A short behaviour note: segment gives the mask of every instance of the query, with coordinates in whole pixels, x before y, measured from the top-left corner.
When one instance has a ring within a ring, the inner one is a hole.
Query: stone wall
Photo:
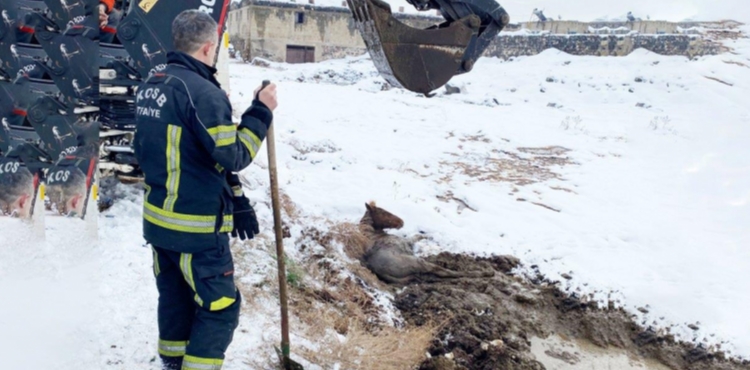
[[[566,21],[556,21],[553,20],[545,22],[526,22],[521,24],[521,27],[531,31],[547,31],[554,34],[588,34],[590,29],[601,29],[605,28],[614,29],[628,29],[643,34],[679,34],[678,27],[685,28],[689,28],[676,23],[661,21],[612,22],[588,22]]]
[[[631,22],[593,22],[561,21],[552,20],[545,22],[525,22],[515,25],[514,29],[524,29],[534,32],[548,32],[554,34],[589,34],[591,29],[597,30],[602,29],[626,29],[629,31],[634,31],[640,34],[648,34],[652,35],[663,34],[682,34],[681,30],[689,29],[695,27],[717,28],[736,27],[739,23],[731,21],[713,22],[673,22],[650,20],[646,20]]]
[[[636,35],[623,36],[613,35],[604,36],[600,35],[504,35],[497,38],[485,52],[485,56],[492,56],[506,59],[512,57],[534,55],[538,54],[547,49],[554,48],[573,55],[614,56],[624,56],[639,48],[643,48],[662,55],[679,55],[691,58],[704,55],[714,55],[723,52],[721,44],[706,40],[699,36],[685,35]]]

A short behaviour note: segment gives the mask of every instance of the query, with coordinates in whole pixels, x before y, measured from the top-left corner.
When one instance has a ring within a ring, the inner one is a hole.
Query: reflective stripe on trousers
[[[190,355],[186,355],[183,360],[183,365],[182,370],[221,370],[223,363],[223,359],[218,359],[202,358]]]
[[[196,291],[193,273],[192,264],[192,259],[193,255],[189,253],[182,253],[180,256],[180,268],[186,281],[189,285],[195,294],[194,299],[202,308],[203,305],[203,301]]]
[[[160,339],[158,343],[158,351],[160,355],[170,357],[177,357],[184,356],[187,347],[188,341],[169,341]]]
[[[152,245],[153,259],[153,264],[154,276],[158,276],[160,272],[160,268],[158,259],[158,255],[156,251]]]

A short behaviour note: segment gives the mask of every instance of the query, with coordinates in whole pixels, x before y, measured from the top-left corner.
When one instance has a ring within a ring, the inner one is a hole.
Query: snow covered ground
[[[746,272],[750,264],[750,208],[750,106],[746,103],[750,79],[750,50],[747,39],[729,43],[737,53],[691,60],[680,57],[665,57],[640,50],[625,58],[574,57],[554,50],[509,62],[483,58],[473,73],[455,78],[452,83],[464,87],[467,93],[428,99],[398,90],[380,92],[380,82],[366,57],[306,66],[273,65],[269,70],[242,65],[232,65],[233,103],[238,108],[248,105],[253,84],[266,77],[278,82],[281,102],[277,123],[283,188],[301,208],[329,218],[355,220],[362,212],[362,202],[372,199],[406,220],[406,232],[423,231],[435,237],[438,246],[427,246],[427,252],[441,251],[514,254],[551,276],[572,275],[570,289],[596,293],[602,299],[609,291],[648,324],[671,326],[684,338],[710,341],[730,340],[733,353],[750,356],[750,326],[743,314],[750,305]],[[520,168],[508,163],[509,158],[531,158],[536,153],[553,152],[565,148],[570,164],[546,166],[537,159]],[[264,179],[264,172],[256,166],[246,171],[249,177]],[[698,322],[696,333],[685,326]]]
[[[96,217],[91,217],[87,223],[79,219],[54,216],[52,212],[45,212],[43,199],[36,202],[33,222],[0,217],[0,296],[2,300],[0,311],[0,344],[3,348],[3,369],[51,369],[98,368],[94,367],[79,367],[80,363],[91,364],[98,360],[98,348],[91,347],[92,339],[97,337],[94,324],[98,317],[96,292],[102,281],[99,276],[100,251],[96,246]],[[96,214],[96,201],[90,204],[89,213]]]
[[[420,243],[420,253],[451,252],[513,254],[575,290],[603,301],[609,295],[651,325],[670,327],[683,338],[722,344],[734,354],[750,358],[750,323],[747,319],[750,257],[750,121],[750,42],[745,39],[729,42],[735,53],[690,60],[680,57],[664,57],[641,50],[623,58],[575,57],[552,50],[507,62],[481,58],[472,73],[452,80],[464,93],[427,98],[397,89],[386,90],[366,56],[308,65],[271,64],[269,68],[230,63],[232,101],[239,115],[251,101],[254,88],[265,78],[278,83],[280,104],[275,121],[281,187],[302,214],[291,230],[293,241],[301,235],[301,225],[308,222],[325,229],[324,220],[357,221],[364,211],[364,202],[372,200],[405,220],[404,233],[426,232],[434,241]],[[55,358],[60,369],[157,369],[156,291],[151,270],[151,254],[141,236],[141,201],[138,189],[123,187],[128,196],[99,217],[99,246],[84,242],[85,227],[56,219],[49,226],[64,235],[30,252],[2,249],[0,263],[10,256],[20,263],[0,265],[0,294],[7,303],[20,290],[33,290],[39,302],[0,306],[0,315],[2,348],[28,348],[24,342],[54,351],[49,357],[11,350],[10,369],[41,368]],[[272,346],[278,343],[278,309],[272,296],[246,297],[242,320],[229,351],[225,369],[269,368],[266,359],[274,357]],[[243,174],[251,186],[246,191],[255,203],[263,234],[254,242],[234,245],[238,281],[246,288],[257,286],[274,273],[275,262],[266,247],[271,237],[272,216],[268,205],[265,151]],[[299,254],[298,245],[286,243],[291,257]],[[26,270],[24,265],[44,266],[50,260],[49,268]],[[3,230],[17,225],[1,219]],[[293,334],[293,346],[306,342]],[[697,332],[686,327],[699,322]]]

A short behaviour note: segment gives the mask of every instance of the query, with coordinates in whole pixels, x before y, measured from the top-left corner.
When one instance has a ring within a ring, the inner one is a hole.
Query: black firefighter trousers
[[[224,354],[232,340],[234,331],[238,325],[241,297],[234,283],[232,256],[228,245],[194,253],[181,253],[153,246],[153,268],[159,294],[158,309],[159,342],[158,351],[165,367],[169,369],[196,370],[220,370],[224,359]]]

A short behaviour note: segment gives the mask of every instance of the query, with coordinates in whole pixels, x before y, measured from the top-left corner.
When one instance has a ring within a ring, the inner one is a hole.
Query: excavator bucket
[[[507,13],[493,0],[409,0],[418,10],[439,9],[447,22],[425,29],[413,28],[400,21],[392,14],[390,5],[381,0],[347,0],[352,14],[373,62],[383,78],[392,85],[416,92],[427,94],[445,84],[455,75],[471,71],[475,60],[479,57],[492,40],[509,21]]]
[[[391,85],[426,94],[438,88],[448,82],[459,68],[464,54],[472,38],[478,31],[480,19],[474,18],[474,28],[469,20],[456,22],[448,27],[422,30],[410,27],[394,17],[388,4],[380,0],[349,0],[349,6],[372,59],[380,73]]]

